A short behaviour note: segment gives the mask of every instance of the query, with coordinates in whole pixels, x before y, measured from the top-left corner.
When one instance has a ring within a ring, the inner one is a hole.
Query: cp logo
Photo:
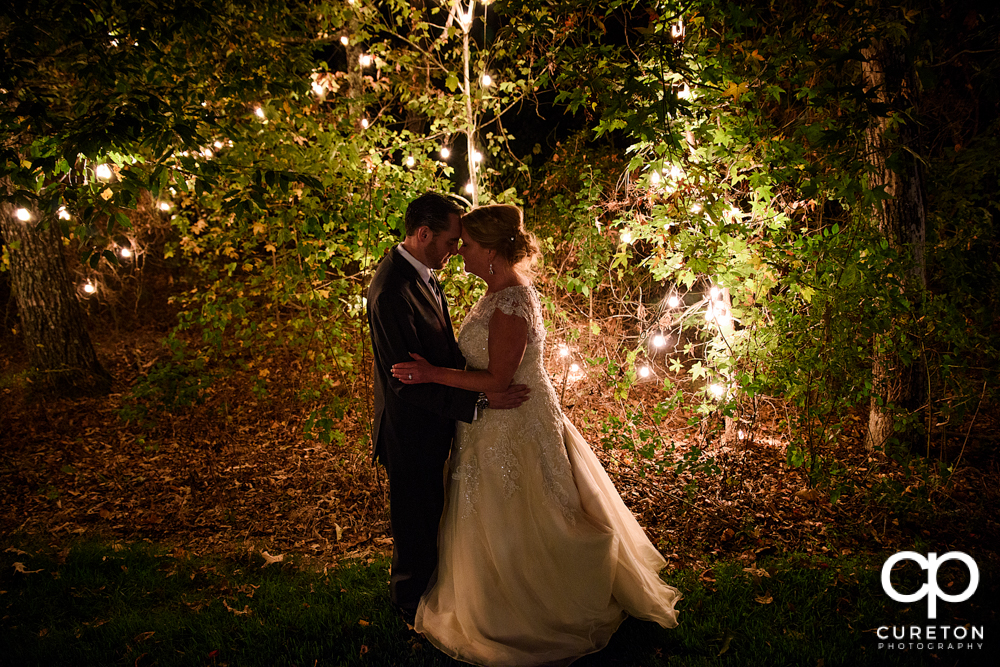
[[[881,572],[881,581],[883,589],[889,597],[898,602],[909,603],[928,597],[928,619],[936,619],[936,604],[938,597],[947,602],[962,602],[970,598],[977,589],[979,581],[979,571],[976,563],[968,554],[954,551],[946,553],[939,559],[934,552],[929,553],[927,558],[915,552],[905,551],[895,554],[886,561]],[[891,572],[896,563],[905,560],[913,560],[923,569],[928,571],[928,582],[914,593],[906,595],[900,594],[892,587]],[[937,572],[940,565],[949,560],[958,560],[965,564],[969,571],[970,581],[966,590],[956,595],[950,595],[943,592],[937,584]]]

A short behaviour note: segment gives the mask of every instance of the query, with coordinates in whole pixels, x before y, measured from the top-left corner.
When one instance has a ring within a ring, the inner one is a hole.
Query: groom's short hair
[[[451,198],[435,192],[427,192],[411,202],[406,209],[404,220],[406,236],[414,236],[420,227],[427,226],[435,234],[450,229],[450,215],[463,215],[464,209]]]

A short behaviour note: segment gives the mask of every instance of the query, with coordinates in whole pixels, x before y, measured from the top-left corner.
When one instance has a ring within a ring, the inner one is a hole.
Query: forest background
[[[537,278],[548,317],[548,363],[565,409],[584,431],[662,551],[676,564],[795,550],[830,552],[961,549],[996,569],[998,302],[1000,298],[999,9],[992,2],[764,1],[335,2],[72,1],[5,10],[0,70],[3,398],[1,413],[4,533],[170,538],[192,545],[299,551],[322,560],[389,548],[384,487],[370,461],[370,349],[364,314],[364,289],[378,260],[401,236],[405,204],[426,189],[454,193],[469,203],[518,203],[545,251]],[[456,323],[484,289],[455,259],[442,273]]]

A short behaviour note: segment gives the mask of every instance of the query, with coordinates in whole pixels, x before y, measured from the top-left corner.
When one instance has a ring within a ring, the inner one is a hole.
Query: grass
[[[316,572],[287,561],[268,565],[256,554],[209,558],[176,554],[150,543],[112,544],[85,540],[61,550],[6,538],[0,560],[0,665],[196,665],[200,666],[353,665],[456,665],[410,632],[391,610],[387,594],[388,560],[378,558],[342,564],[334,570]],[[881,589],[879,574],[884,557],[858,556],[830,559],[792,555],[761,562],[748,572],[738,563],[719,563],[705,571],[677,571],[665,577],[684,592],[680,627],[672,631],[629,618],[605,650],[577,661],[576,665],[794,665],[822,667],[837,665],[963,665],[996,664],[986,658],[996,650],[996,579],[984,570],[977,595],[964,604],[940,604],[938,624],[985,626],[984,649],[964,651],[891,651],[879,649],[874,630],[881,625],[927,625],[925,605],[904,606],[889,599]],[[903,570],[896,585],[903,592],[917,590],[924,572]],[[942,569],[942,582],[962,575]],[[956,580],[954,590],[961,591],[965,584]]]

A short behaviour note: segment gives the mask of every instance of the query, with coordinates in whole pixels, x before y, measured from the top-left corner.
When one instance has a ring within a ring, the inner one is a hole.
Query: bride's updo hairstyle
[[[517,206],[498,204],[478,207],[467,213],[461,219],[463,229],[468,232],[470,237],[487,250],[494,250],[520,272],[528,274],[532,273],[539,255],[539,248],[536,238],[524,228],[522,211]]]

